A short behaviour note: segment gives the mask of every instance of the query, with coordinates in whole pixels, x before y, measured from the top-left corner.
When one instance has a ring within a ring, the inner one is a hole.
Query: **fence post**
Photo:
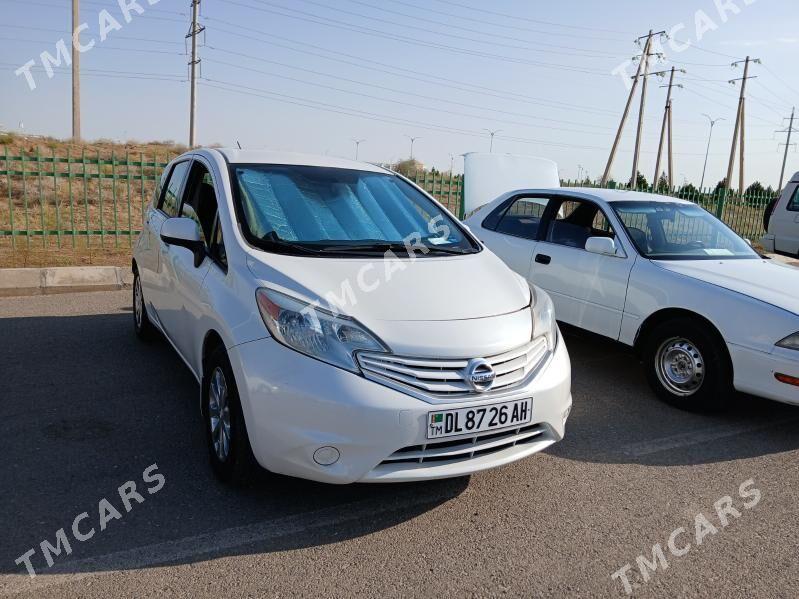
[[[725,188],[722,193],[718,195],[715,214],[716,218],[722,219],[722,217],[726,201],[726,197],[728,192],[729,191]]]
[[[458,216],[460,220],[463,220],[465,216],[465,174],[458,178],[459,198],[459,205]]]
[[[5,153],[5,165],[7,176],[8,199],[9,205],[10,224],[12,249],[16,249],[16,237],[14,223],[14,206],[12,194],[11,179],[11,164],[9,157],[8,146],[4,145]]]

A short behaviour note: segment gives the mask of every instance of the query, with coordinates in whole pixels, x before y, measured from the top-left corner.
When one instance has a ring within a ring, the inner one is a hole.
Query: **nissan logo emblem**
[[[474,359],[469,362],[466,371],[466,379],[475,391],[481,393],[490,390],[494,383],[496,375],[492,366],[485,359]]]

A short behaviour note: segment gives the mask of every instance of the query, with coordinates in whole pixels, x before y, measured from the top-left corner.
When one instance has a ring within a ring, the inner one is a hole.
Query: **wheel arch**
[[[656,327],[665,322],[677,318],[685,318],[693,321],[707,330],[719,344],[728,361],[728,365],[732,368],[732,361],[726,341],[717,326],[705,316],[691,310],[682,308],[665,308],[655,312],[647,317],[639,328],[634,343],[634,348],[638,355],[641,355],[645,341],[649,335]]]

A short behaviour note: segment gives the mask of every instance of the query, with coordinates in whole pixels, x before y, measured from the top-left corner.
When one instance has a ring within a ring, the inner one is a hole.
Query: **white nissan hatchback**
[[[137,335],[145,339],[160,330],[201,384],[201,409],[212,468],[222,480],[239,480],[255,462],[268,471],[331,483],[406,481],[460,476],[511,462],[539,451],[562,438],[571,403],[569,357],[555,321],[551,299],[506,267],[436,201],[400,175],[368,164],[276,153],[213,149],[192,151],[170,162],[162,177],[134,252],[134,318]]]

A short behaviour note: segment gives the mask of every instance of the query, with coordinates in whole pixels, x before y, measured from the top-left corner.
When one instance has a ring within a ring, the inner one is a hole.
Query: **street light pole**
[[[414,161],[414,145],[416,141],[422,139],[421,137],[415,137],[408,135],[405,136],[410,140],[410,159]]]
[[[502,130],[494,130],[484,129],[484,131],[488,132],[490,136],[490,153],[493,153],[493,147],[494,139],[495,135],[502,132]]]
[[[352,140],[355,144],[356,148],[355,155],[356,162],[359,158],[359,148],[360,144],[365,142],[368,140],[362,139],[357,139],[353,138]]]
[[[708,160],[709,152],[710,147],[712,138],[713,128],[717,122],[724,120],[724,118],[712,119],[708,114],[702,113],[708,120],[710,124],[710,128],[708,142],[707,147],[702,176],[700,184],[700,193],[703,190],[707,164]]]

